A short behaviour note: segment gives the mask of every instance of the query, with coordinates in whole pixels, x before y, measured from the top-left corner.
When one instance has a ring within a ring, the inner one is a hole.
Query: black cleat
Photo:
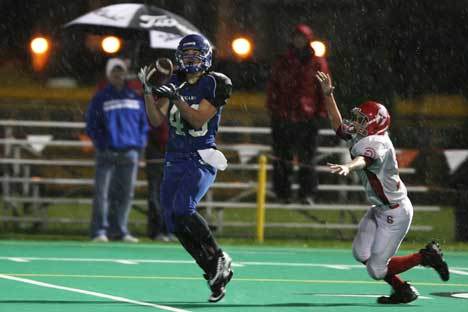
[[[226,290],[226,286],[231,280],[233,275],[233,271],[231,270],[231,266],[232,260],[227,253],[223,252],[222,256],[219,257],[215,274],[210,278],[207,276],[204,277],[208,280],[208,285],[212,292],[212,293],[208,300],[210,302],[217,302],[221,300],[225,295]]]
[[[229,282],[231,279],[233,275],[233,271],[231,269],[226,279],[223,281],[212,286],[210,286],[212,293],[209,298],[208,301],[214,303],[219,301],[224,298],[226,291],[226,286]]]
[[[225,294],[225,287],[221,285],[217,285],[213,286],[210,286],[210,288],[212,292],[209,298],[208,299],[209,302],[214,303],[218,302],[219,301],[224,298]]]
[[[407,282],[405,282],[403,286],[395,291],[395,288],[390,296],[382,296],[377,299],[377,303],[382,304],[392,304],[409,303],[417,299],[419,294],[415,288]]]
[[[421,265],[428,267],[432,267],[439,274],[440,278],[444,281],[448,281],[450,279],[448,266],[444,259],[443,260],[443,255],[442,250],[439,245],[436,241],[432,241],[426,245],[425,248],[420,250],[419,252],[422,256],[422,261]]]

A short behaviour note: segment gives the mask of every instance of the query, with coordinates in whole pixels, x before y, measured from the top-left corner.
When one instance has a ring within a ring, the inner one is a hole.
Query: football
[[[172,75],[173,71],[173,65],[172,61],[168,58],[158,58],[150,67],[150,71],[148,75],[148,81],[152,86],[158,87],[167,83]]]

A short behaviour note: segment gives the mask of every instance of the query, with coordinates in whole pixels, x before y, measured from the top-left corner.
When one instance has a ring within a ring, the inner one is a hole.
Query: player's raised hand
[[[347,176],[350,172],[350,170],[348,166],[346,165],[341,165],[337,164],[327,163],[327,166],[330,168],[331,172],[332,173],[340,175]]]
[[[152,70],[149,66],[145,66],[141,68],[138,74],[138,77],[144,88],[144,93],[146,94],[150,94],[152,93],[152,89],[149,83],[150,76],[154,74],[154,69]]]
[[[329,74],[325,74],[324,72],[318,71],[316,75],[316,77],[318,80],[320,84],[322,91],[325,96],[328,96],[332,94],[334,89]]]

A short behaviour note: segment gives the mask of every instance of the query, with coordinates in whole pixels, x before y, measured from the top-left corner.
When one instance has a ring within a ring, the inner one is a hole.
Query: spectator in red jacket
[[[299,24],[294,29],[290,45],[286,53],[278,57],[273,66],[267,90],[267,107],[271,116],[271,120],[274,160],[273,164],[274,168],[273,178],[274,190],[279,200],[286,203],[291,202],[292,162],[295,155],[301,164],[298,175],[298,180],[300,187],[298,194],[299,201],[305,204],[312,204],[317,191],[318,181],[316,172],[314,168],[314,158],[317,150],[318,128],[318,118],[327,116],[326,110],[318,82],[315,77],[318,70],[329,74],[326,58],[316,56],[310,44],[313,39],[313,33],[310,27],[304,24]]]

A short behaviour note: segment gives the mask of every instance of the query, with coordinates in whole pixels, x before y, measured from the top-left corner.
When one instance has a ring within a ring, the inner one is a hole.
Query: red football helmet
[[[355,132],[363,136],[383,134],[387,131],[390,125],[391,118],[386,108],[382,104],[372,101],[368,101],[363,103],[357,107],[353,108],[351,112],[353,116],[352,123]]]

